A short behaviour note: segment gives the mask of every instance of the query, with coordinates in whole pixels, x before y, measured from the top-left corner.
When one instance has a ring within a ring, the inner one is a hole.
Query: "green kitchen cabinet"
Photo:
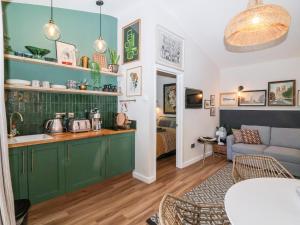
[[[21,147],[19,148],[10,149],[9,151],[10,169],[11,174],[12,186],[14,194],[14,198],[17,199],[28,198],[28,193],[27,172],[27,147]]]
[[[134,133],[124,133],[126,134],[122,134],[112,135],[107,138],[108,140],[108,145],[106,163],[106,177],[111,177],[134,170],[134,143],[135,145],[134,137]]]
[[[64,143],[55,143],[53,144],[49,144],[39,145],[28,147],[28,195],[30,200],[34,203],[43,201],[52,198],[61,194],[65,192],[64,171]]]
[[[94,138],[80,140],[76,141],[66,142],[65,154],[66,160],[66,183],[67,191],[73,191],[78,189],[103,180],[105,177],[105,164],[106,138],[102,137]]]

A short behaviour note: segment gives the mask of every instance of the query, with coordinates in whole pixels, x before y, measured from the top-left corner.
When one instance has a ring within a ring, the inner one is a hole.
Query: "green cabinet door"
[[[108,146],[106,164],[106,177],[110,177],[114,176],[131,171],[134,169],[134,133],[128,133],[124,134],[112,135],[108,137]]]
[[[9,150],[10,170],[11,174],[13,193],[14,191],[14,198],[17,199],[28,198],[28,194],[27,175],[27,147],[22,147],[18,148],[10,149]]]
[[[64,193],[65,188],[64,177],[64,143],[55,143],[53,144],[49,144],[39,145],[28,147],[28,187],[29,199],[34,203],[40,202],[54,197]]]
[[[65,154],[66,160],[66,181],[67,191],[73,191],[78,189],[100,181],[104,179],[105,169],[105,151],[106,145],[104,136],[103,137],[95,138],[88,139],[69,142],[66,142],[66,150]]]

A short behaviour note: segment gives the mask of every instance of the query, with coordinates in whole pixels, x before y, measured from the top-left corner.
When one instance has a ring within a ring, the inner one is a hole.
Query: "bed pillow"
[[[168,120],[161,119],[160,121],[159,119],[159,123],[158,126],[163,127],[170,127],[171,122],[172,121]]]
[[[241,131],[241,130],[236,129],[232,129],[232,131],[234,138],[235,143],[243,143],[243,137]]]
[[[261,139],[259,135],[259,134],[258,130],[242,129],[241,130],[243,141],[244,144],[262,144]]]

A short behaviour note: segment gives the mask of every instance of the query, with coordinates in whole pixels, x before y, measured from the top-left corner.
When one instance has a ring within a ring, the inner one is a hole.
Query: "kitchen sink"
[[[8,144],[13,144],[29,142],[36,141],[40,141],[52,139],[54,138],[49,135],[45,134],[39,134],[35,135],[31,135],[19,136],[11,138],[8,139]]]

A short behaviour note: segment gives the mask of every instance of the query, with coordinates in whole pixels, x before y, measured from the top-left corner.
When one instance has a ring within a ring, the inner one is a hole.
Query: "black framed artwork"
[[[251,90],[249,91],[245,91],[241,92],[238,101],[238,106],[266,106],[266,102],[267,92],[266,90]]]
[[[164,89],[163,92],[163,108],[164,114],[176,114],[176,83],[172,83],[170,84],[164,84],[163,89]]]

